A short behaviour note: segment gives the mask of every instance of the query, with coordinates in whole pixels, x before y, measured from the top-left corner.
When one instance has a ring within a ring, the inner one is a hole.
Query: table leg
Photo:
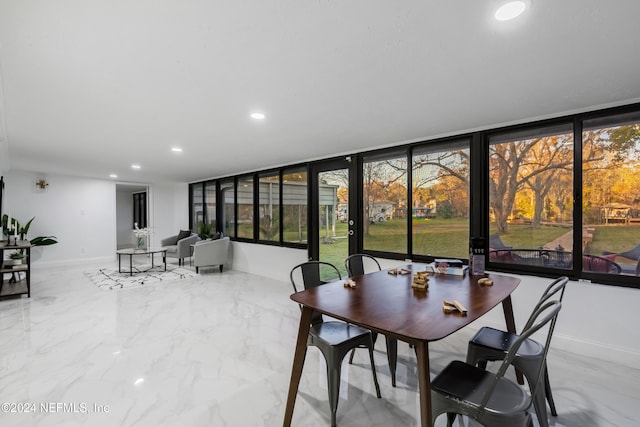
[[[506,328],[508,332],[516,334],[516,329],[514,316],[511,297],[510,295],[502,301],[503,312],[505,317]],[[522,373],[516,369],[516,377],[517,381],[520,385],[524,385],[524,379]]]
[[[396,379],[397,357],[397,339],[391,338],[385,336],[386,340],[387,350],[387,357],[391,375],[392,385],[394,388],[396,385]]]
[[[283,423],[283,427],[290,427],[292,419],[295,401],[302,372],[307,349],[307,342],[313,309],[307,307],[303,307],[300,322],[294,357],[289,389]]]
[[[165,273],[167,271],[166,258],[166,251],[164,252],[162,252],[162,257],[164,265],[164,269]]]
[[[130,260],[130,276],[134,275],[133,274],[132,265],[132,259],[133,255],[131,254],[129,254]]]
[[[432,427],[431,389],[430,376],[429,356],[428,351],[428,343],[424,342],[418,342],[416,345],[416,353],[417,357],[418,371],[420,402],[420,415],[421,419],[419,425],[423,427]]]
[[[154,254],[153,252],[149,255],[151,255],[151,267],[153,270],[154,266]]]
[[[118,254],[118,263],[119,273],[122,273],[121,268],[121,258],[122,254]]]

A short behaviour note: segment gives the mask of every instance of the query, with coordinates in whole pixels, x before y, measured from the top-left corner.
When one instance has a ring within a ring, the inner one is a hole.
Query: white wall
[[[5,172],[9,170],[9,161],[8,144],[6,140],[2,140],[0,135],[0,176],[5,175]]]
[[[581,282],[570,281],[566,290],[562,308],[553,338],[553,347],[588,356],[603,359],[625,365],[640,368],[640,302],[640,290]],[[269,277],[289,283],[289,272],[291,268],[307,259],[307,251],[253,244],[233,242],[233,269]],[[550,282],[550,279],[521,275],[511,275],[521,279],[521,283],[511,297],[518,329],[523,326],[542,292]],[[501,305],[483,317],[481,322],[475,322],[468,327],[471,331],[485,325],[505,329],[504,317]],[[379,259],[382,268],[389,268],[407,263],[400,261]]]
[[[188,213],[188,184],[172,184],[156,184],[150,185],[148,203],[150,207],[150,226],[153,232],[151,238],[152,246],[160,246],[160,240],[169,236],[178,234],[180,229],[188,229],[189,222]]]
[[[10,171],[6,177],[5,200],[6,210],[23,225],[34,216],[27,238],[46,235],[55,235],[60,243],[54,245],[32,248],[32,262],[52,262],[95,259],[112,257],[115,246],[115,187],[112,182],[54,175],[47,176],[48,186],[46,192],[36,192],[34,185],[37,174],[23,171]]]
[[[289,273],[292,267],[308,260],[307,250],[304,250],[239,242],[232,242],[231,249],[232,269],[271,278],[289,283]]]
[[[55,235],[60,243],[54,245],[32,248],[32,261],[44,263],[63,263],[76,261],[103,260],[115,260],[116,240],[116,185],[113,181],[82,178],[59,175],[47,175],[49,184],[47,191],[41,193],[34,190],[35,177],[40,175],[33,172],[12,170],[5,175],[6,187],[5,202],[7,210],[23,224],[31,218],[35,216],[27,238],[43,235]],[[152,245],[158,246],[161,238],[177,233],[180,228],[188,226],[188,184],[160,184],[149,186],[150,225],[153,230]]]

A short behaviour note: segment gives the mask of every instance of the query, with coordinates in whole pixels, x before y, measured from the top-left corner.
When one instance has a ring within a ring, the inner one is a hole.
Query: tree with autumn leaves
[[[570,219],[573,183],[574,146],[572,133],[566,133],[498,143],[491,145],[489,165],[489,181],[490,205],[498,233],[508,233],[508,220],[519,211],[532,213],[531,223],[534,228],[540,226],[544,220],[548,221],[559,218]],[[607,203],[624,202],[637,205],[640,198],[636,184],[640,182],[640,169],[637,165],[640,152],[640,125],[636,123],[612,128],[588,129],[583,134],[582,164],[583,212],[592,212],[589,216],[595,219],[592,211]],[[526,205],[526,210],[517,208]]]

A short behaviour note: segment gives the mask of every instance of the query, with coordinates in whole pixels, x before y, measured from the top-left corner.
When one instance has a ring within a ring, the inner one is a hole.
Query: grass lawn
[[[509,224],[508,233],[499,236],[505,245],[510,246],[516,249],[537,249],[544,246],[566,233],[571,231],[571,228],[551,226],[541,226],[538,228],[534,228],[530,225],[516,224]],[[497,232],[494,224],[490,224],[490,234],[494,234]],[[565,248],[565,250],[571,250],[571,248]]]
[[[467,219],[413,219],[413,254],[468,259],[468,247],[469,223]],[[596,227],[593,240],[587,248],[586,253],[600,256],[604,251],[615,252],[627,251],[640,243],[640,225],[600,225]],[[407,248],[406,219],[394,219],[382,223],[370,224],[369,234],[364,237],[364,249],[370,250],[399,253],[405,253]],[[536,229],[529,225],[519,224],[509,224],[509,232],[500,236],[506,245],[521,249],[542,247],[571,230],[571,228],[550,226],[542,226]],[[329,240],[332,243],[322,243],[320,247],[321,260],[332,263],[345,275],[344,261],[348,254],[347,224],[338,222],[336,226],[336,236]],[[285,238],[292,242],[298,239],[297,231],[285,230]],[[490,224],[490,234],[496,233],[495,226]],[[326,232],[323,228],[321,236]]]
[[[629,250],[640,244],[640,225],[624,225],[603,225],[595,226],[595,231],[593,236],[593,240],[588,246],[586,252],[593,255],[601,255],[604,251],[613,252],[621,252]]]

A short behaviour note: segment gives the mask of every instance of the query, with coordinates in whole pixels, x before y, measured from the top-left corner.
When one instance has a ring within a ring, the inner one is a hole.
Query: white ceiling
[[[105,178],[112,172],[129,182],[187,182],[462,132],[640,100],[640,0],[534,0],[528,12],[515,21],[500,23],[491,18],[496,6],[505,0],[128,0],[0,0],[0,60],[6,132],[11,168],[44,173],[59,173]],[[262,110],[268,117],[260,123],[248,118],[251,111]],[[182,155],[169,152],[172,145],[184,148]],[[132,161],[142,164],[140,172],[129,169]]]

